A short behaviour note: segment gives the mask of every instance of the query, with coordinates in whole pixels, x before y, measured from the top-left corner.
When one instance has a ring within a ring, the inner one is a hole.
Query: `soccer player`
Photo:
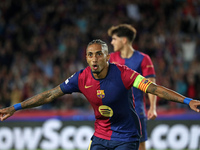
[[[155,83],[156,81],[155,76],[155,72],[153,64],[149,56],[148,55],[143,53],[136,50],[132,47],[133,42],[136,36],[136,29],[130,25],[126,24],[119,24],[121,25],[113,26],[108,29],[108,35],[113,38],[112,39],[111,44],[113,45],[114,51],[114,52],[110,54],[110,61],[111,63],[115,63],[125,65],[141,74],[141,75]],[[154,119],[157,117],[156,108],[156,96],[149,93],[148,96],[150,103],[150,108],[147,114],[147,117],[146,116],[145,108],[146,106],[144,97],[143,92],[138,89],[133,87],[133,89],[132,87],[134,97],[135,105],[135,109],[140,119],[141,124],[142,128],[142,136],[140,140],[139,150],[144,150],[146,149],[145,144],[145,140],[146,142],[148,137],[147,134],[147,119]]]
[[[58,86],[52,89],[34,96],[22,102],[6,108],[0,109],[0,117],[2,121],[13,115],[17,110],[39,106],[48,103],[65,94],[69,94],[73,92],[80,92],[84,94],[93,107],[96,120],[95,121],[95,131],[88,149],[91,150],[138,150],[140,137],[140,126],[138,117],[133,106],[132,94],[130,91],[131,87],[133,86],[145,92],[154,94],[164,99],[181,103],[185,103],[189,105],[192,110],[199,112],[200,110],[196,107],[200,105],[200,101],[187,98],[173,91],[162,86],[157,85],[124,65],[119,65],[108,63],[110,56],[108,53],[108,47],[106,43],[100,40],[94,40],[88,44],[86,51],[86,59],[89,66],[84,69],[77,72]]]

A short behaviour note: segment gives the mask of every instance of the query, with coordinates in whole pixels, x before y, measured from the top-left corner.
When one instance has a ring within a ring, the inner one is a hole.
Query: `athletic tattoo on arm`
[[[176,102],[183,103],[184,96],[181,95],[174,91],[159,85],[157,85],[153,83],[151,83],[147,89],[147,93],[150,93],[156,95],[161,98],[172,101]]]
[[[26,100],[21,103],[23,109],[26,108],[30,108],[35,107],[48,103],[61,96],[64,95],[64,94],[60,88],[60,86],[58,86],[52,89],[39,94],[32,97]]]
[[[164,97],[163,98],[168,100],[176,102],[180,102],[178,99],[178,97],[175,97],[170,94],[166,91],[162,91]]]
[[[154,84],[149,84],[151,85],[147,88],[147,92],[152,94],[156,95],[157,86]]]

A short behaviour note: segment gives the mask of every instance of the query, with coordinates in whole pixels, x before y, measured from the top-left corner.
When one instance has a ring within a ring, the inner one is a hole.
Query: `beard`
[[[99,70],[92,70],[92,73],[99,75],[103,70],[105,68],[102,68],[102,69],[98,71]]]
[[[92,73],[97,74],[97,75],[101,73],[101,71],[92,71]]]
[[[99,65],[97,66],[101,68],[96,69],[98,70],[93,70],[92,67],[91,65],[91,70],[93,74],[97,74],[98,75],[105,69],[106,65],[101,67]],[[108,61],[107,64],[108,66]],[[100,71],[100,69],[101,69],[101,70]]]

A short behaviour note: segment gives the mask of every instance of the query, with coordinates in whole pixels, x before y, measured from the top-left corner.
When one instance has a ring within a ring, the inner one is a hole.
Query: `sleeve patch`
[[[137,88],[146,93],[146,91],[148,87],[152,82],[149,80],[140,75],[138,75],[135,80],[133,86],[133,87]]]

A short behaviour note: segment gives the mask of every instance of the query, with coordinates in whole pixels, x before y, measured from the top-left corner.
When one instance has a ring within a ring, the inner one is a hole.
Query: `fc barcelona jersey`
[[[146,78],[153,77],[155,77],[155,72],[153,64],[149,56],[141,52],[135,50],[133,54],[130,58],[122,58],[119,51],[118,52],[114,52],[110,54],[110,62],[113,63],[118,64],[125,65],[132,69],[136,71]],[[145,117],[145,101],[143,97],[144,97],[143,92],[139,90],[138,89],[133,87],[134,88],[132,88],[135,101],[135,108],[137,113],[141,118]]]
[[[95,79],[91,71],[90,66],[76,73],[60,85],[61,89],[64,93],[69,94],[73,92],[79,92],[83,93],[92,106],[94,110],[95,118],[95,131],[94,135],[101,138],[108,140],[125,141],[139,141],[141,134],[140,124],[139,119],[137,115],[133,106],[133,99],[131,89],[136,78],[139,74],[127,67],[122,65],[117,65],[110,63],[107,76],[103,79]]]

